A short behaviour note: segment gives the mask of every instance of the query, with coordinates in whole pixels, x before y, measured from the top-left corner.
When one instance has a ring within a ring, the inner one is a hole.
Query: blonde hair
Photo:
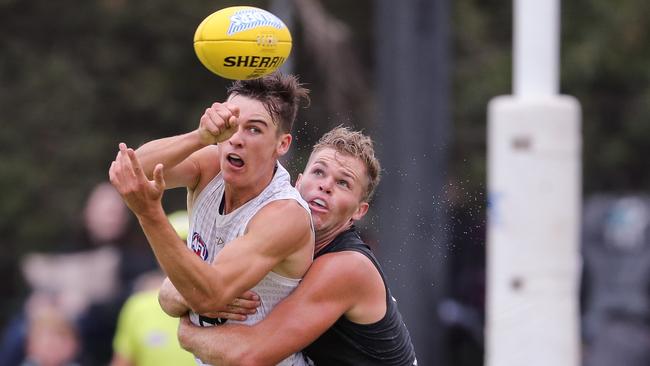
[[[365,166],[368,179],[368,183],[361,201],[370,201],[379,182],[381,169],[379,161],[375,155],[373,140],[368,136],[359,131],[351,131],[348,127],[338,126],[322,136],[312,149],[312,155],[317,152],[325,148],[332,148],[337,152],[357,158],[361,160]]]

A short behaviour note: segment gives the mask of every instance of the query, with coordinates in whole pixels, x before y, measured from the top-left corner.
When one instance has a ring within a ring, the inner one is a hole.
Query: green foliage
[[[485,193],[486,165],[487,106],[492,97],[511,93],[511,54],[512,16],[509,1],[494,1],[463,0],[454,2],[452,15],[453,53],[453,86],[452,113],[454,140],[450,165],[452,176],[451,180],[468,192],[465,197],[458,197],[462,201]]]
[[[564,2],[563,60],[562,67],[563,92],[576,96],[582,102],[584,143],[583,147],[584,181],[585,192],[602,191],[642,191],[650,188],[650,166],[647,161],[650,151],[650,71],[647,64],[650,59],[650,44],[647,40],[647,35],[650,31],[650,3],[642,0],[625,0],[614,3],[605,0],[593,1],[578,1]]]
[[[30,250],[57,250],[66,238],[80,230],[80,214],[86,195],[94,184],[107,178],[107,170],[121,140],[135,147],[150,139],[193,130],[206,105],[223,98],[226,82],[208,72],[196,59],[192,46],[193,31],[204,17],[216,10],[239,1],[153,0],[28,1],[0,0],[0,127],[0,233],[4,252],[0,265],[16,266],[16,258]],[[578,97],[583,109],[585,194],[600,190],[643,190],[650,186],[650,170],[646,159],[650,154],[650,41],[650,2],[643,0],[563,0],[562,63],[562,92]],[[450,165],[454,189],[470,193],[458,199],[476,199],[485,188],[485,142],[487,102],[494,96],[510,93],[512,18],[511,0],[459,0],[449,2],[452,7],[453,149]],[[301,52],[301,24],[294,25],[294,57],[297,71],[312,90],[313,103],[296,124],[296,146],[290,170],[295,173],[304,162],[311,143],[331,126],[344,123],[372,128],[372,116],[361,116],[355,111],[331,111],[323,104],[325,77],[319,77],[313,57]],[[374,68],[372,1],[324,1],[327,10],[351,27],[353,41],[365,66],[363,79],[372,81]],[[171,195],[170,208],[183,208],[183,196]],[[373,104],[371,90],[365,103]],[[247,2],[264,6],[269,2]],[[350,114],[359,120],[349,121]]]
[[[646,40],[650,29],[650,3],[643,0],[624,0],[613,3],[607,0],[562,1],[561,93],[576,96],[582,105],[584,194],[588,195],[598,191],[644,191],[650,187],[650,170],[646,159],[650,154],[650,113],[650,43]],[[469,179],[470,190],[480,190],[486,174],[485,165],[486,118],[487,104],[492,97],[511,93],[512,3],[504,0],[479,1],[475,0],[454,1],[453,22],[454,46],[454,101],[455,147],[453,153],[452,169],[457,180]]]
[[[136,146],[152,138],[187,131],[194,128],[205,106],[224,96],[225,82],[206,71],[195,58],[191,43],[194,29],[205,16],[215,10],[214,5],[203,1],[185,1],[181,7],[175,1],[67,1],[3,2],[0,14],[1,29],[0,42],[4,55],[0,60],[0,108],[3,128],[0,138],[2,149],[0,187],[3,197],[0,212],[3,218],[0,228],[4,238],[20,252],[29,249],[56,248],[57,243],[79,227],[79,213],[86,195],[92,185],[107,178],[107,169],[120,140]]]

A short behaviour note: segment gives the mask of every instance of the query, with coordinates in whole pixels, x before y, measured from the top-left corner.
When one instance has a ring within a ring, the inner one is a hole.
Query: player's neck
[[[316,230],[315,247],[315,253],[317,253],[326,247],[343,232],[347,230],[352,226],[352,222],[348,222],[343,225],[339,227],[335,228],[331,230],[322,231]]]
[[[315,246],[314,252],[317,253],[319,252],[326,247],[332,242],[335,237],[335,236],[331,238],[327,238],[326,240],[316,241]]]
[[[249,185],[241,186],[236,186],[225,181],[224,198],[225,203],[224,206],[224,214],[228,214],[245,204],[252,199],[256,197],[269,185],[273,178],[274,174],[274,170],[271,170],[270,172],[261,176],[262,177]]]

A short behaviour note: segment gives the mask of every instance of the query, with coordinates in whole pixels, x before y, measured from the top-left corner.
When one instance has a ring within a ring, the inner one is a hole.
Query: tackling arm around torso
[[[386,311],[386,297],[384,285],[379,274],[371,262],[360,253],[352,252],[341,252],[324,255],[315,260],[302,282],[295,291],[275,308],[266,319],[253,326],[229,325],[207,328],[196,327],[184,322],[179,329],[179,338],[183,347],[205,361],[217,364],[232,365],[273,365],[293,353],[300,351],[321,335],[344,314],[351,321],[367,324],[375,322],[382,318]]]

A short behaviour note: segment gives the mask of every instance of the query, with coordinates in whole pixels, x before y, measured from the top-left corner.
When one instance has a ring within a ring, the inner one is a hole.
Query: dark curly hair
[[[295,75],[284,75],[278,71],[260,78],[248,80],[240,80],[234,81],[228,89],[228,95],[239,95],[254,99],[262,102],[276,124],[279,126],[278,133],[290,133],[297,115],[298,108],[303,100],[308,104],[309,102],[309,90],[302,86]]]

